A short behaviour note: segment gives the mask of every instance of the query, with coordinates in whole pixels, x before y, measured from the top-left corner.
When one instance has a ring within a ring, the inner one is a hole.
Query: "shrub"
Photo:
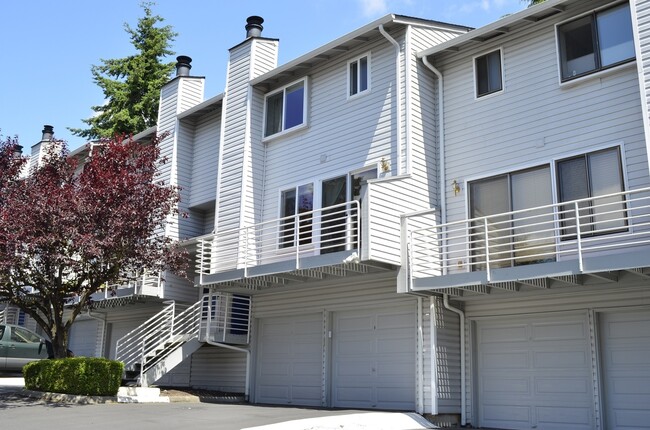
[[[23,367],[23,373],[25,380],[25,387],[30,390],[82,395],[112,396],[116,395],[120,385],[124,366],[122,362],[102,358],[80,357],[37,361],[29,363]]]

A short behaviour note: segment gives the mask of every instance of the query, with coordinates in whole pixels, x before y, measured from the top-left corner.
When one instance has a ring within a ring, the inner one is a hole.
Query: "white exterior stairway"
[[[118,340],[116,347],[116,359],[125,363],[125,375],[135,377],[139,385],[147,387],[179,364],[206,343],[217,345],[249,345],[250,309],[250,297],[223,293],[212,293],[203,296],[198,302],[181,311],[174,302],[169,303],[164,309]]]

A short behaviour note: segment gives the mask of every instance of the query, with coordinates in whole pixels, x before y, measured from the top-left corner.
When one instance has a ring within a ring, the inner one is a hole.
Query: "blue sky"
[[[103,102],[102,90],[93,83],[90,68],[102,59],[120,58],[134,53],[123,25],[126,21],[134,27],[142,13],[139,0],[0,0],[3,33],[0,45],[3,61],[0,71],[0,135],[18,135],[25,152],[41,138],[43,124],[53,124],[56,137],[67,141],[72,149],[84,144],[84,140],[71,134],[66,127],[86,127],[80,120],[93,114],[90,107]],[[249,15],[259,15],[265,18],[263,36],[280,39],[279,64],[285,63],[389,13],[393,13],[476,27],[482,26],[525,7],[521,0],[198,0],[157,0],[154,10],[179,33],[171,48],[178,54],[193,57],[192,75],[206,77],[206,99],[223,92],[228,49],[243,40],[245,20]]]

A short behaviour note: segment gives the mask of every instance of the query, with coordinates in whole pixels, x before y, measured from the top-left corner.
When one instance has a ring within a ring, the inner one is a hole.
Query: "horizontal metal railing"
[[[408,233],[408,263],[411,280],[420,278],[467,272],[484,271],[488,272],[493,269],[556,261],[577,260],[580,268],[585,257],[606,253],[615,253],[650,244],[650,187],[594,197],[435,225],[419,226],[416,219],[411,225],[417,225]]]
[[[201,316],[200,339],[206,341],[225,343],[248,344],[250,340],[250,313],[251,299],[249,296],[235,295],[228,293],[218,292],[204,295],[202,301]]]
[[[130,277],[123,282],[119,283],[109,284],[104,287],[104,298],[108,298],[116,296],[119,296],[118,290],[125,289],[132,289],[133,294],[142,295],[150,294],[153,292],[158,292],[161,282],[161,273],[154,273],[144,272],[143,274],[136,276]]]
[[[284,261],[295,261],[295,268],[300,269],[300,259],[304,257],[339,251],[357,249],[359,240],[359,204],[356,200],[268,221],[242,228],[219,232],[197,238],[196,270],[200,276],[237,269],[245,270],[259,265]]]

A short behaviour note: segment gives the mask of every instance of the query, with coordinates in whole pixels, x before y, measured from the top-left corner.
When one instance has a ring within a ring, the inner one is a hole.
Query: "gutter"
[[[459,315],[460,323],[460,355],[461,377],[461,426],[465,427],[466,423],[466,371],[465,348],[465,315],[463,311],[457,308],[455,308],[449,305],[449,298],[448,294],[443,294],[443,303],[445,308]]]
[[[104,342],[106,327],[106,319],[92,315],[90,309],[87,309],[87,316],[90,318],[100,322],[102,325],[102,332],[101,330],[102,335],[100,341],[100,347],[99,356],[103,356],[104,350]]]
[[[428,68],[436,75],[438,83],[438,113],[439,135],[439,174],[440,212],[440,224],[446,224],[446,196],[445,191],[446,177],[445,168],[446,170],[445,157],[445,138],[444,115],[443,74],[438,70],[429,62],[428,57],[424,56],[422,60],[426,67]]]
[[[395,89],[396,103],[396,129],[397,151],[397,155],[398,169],[397,174],[403,174],[401,149],[402,139],[401,125],[402,111],[402,100],[400,87],[401,83],[400,50],[400,46],[398,42],[388,34],[384,28],[383,23],[378,26],[379,31],[395,48],[396,85]]]

